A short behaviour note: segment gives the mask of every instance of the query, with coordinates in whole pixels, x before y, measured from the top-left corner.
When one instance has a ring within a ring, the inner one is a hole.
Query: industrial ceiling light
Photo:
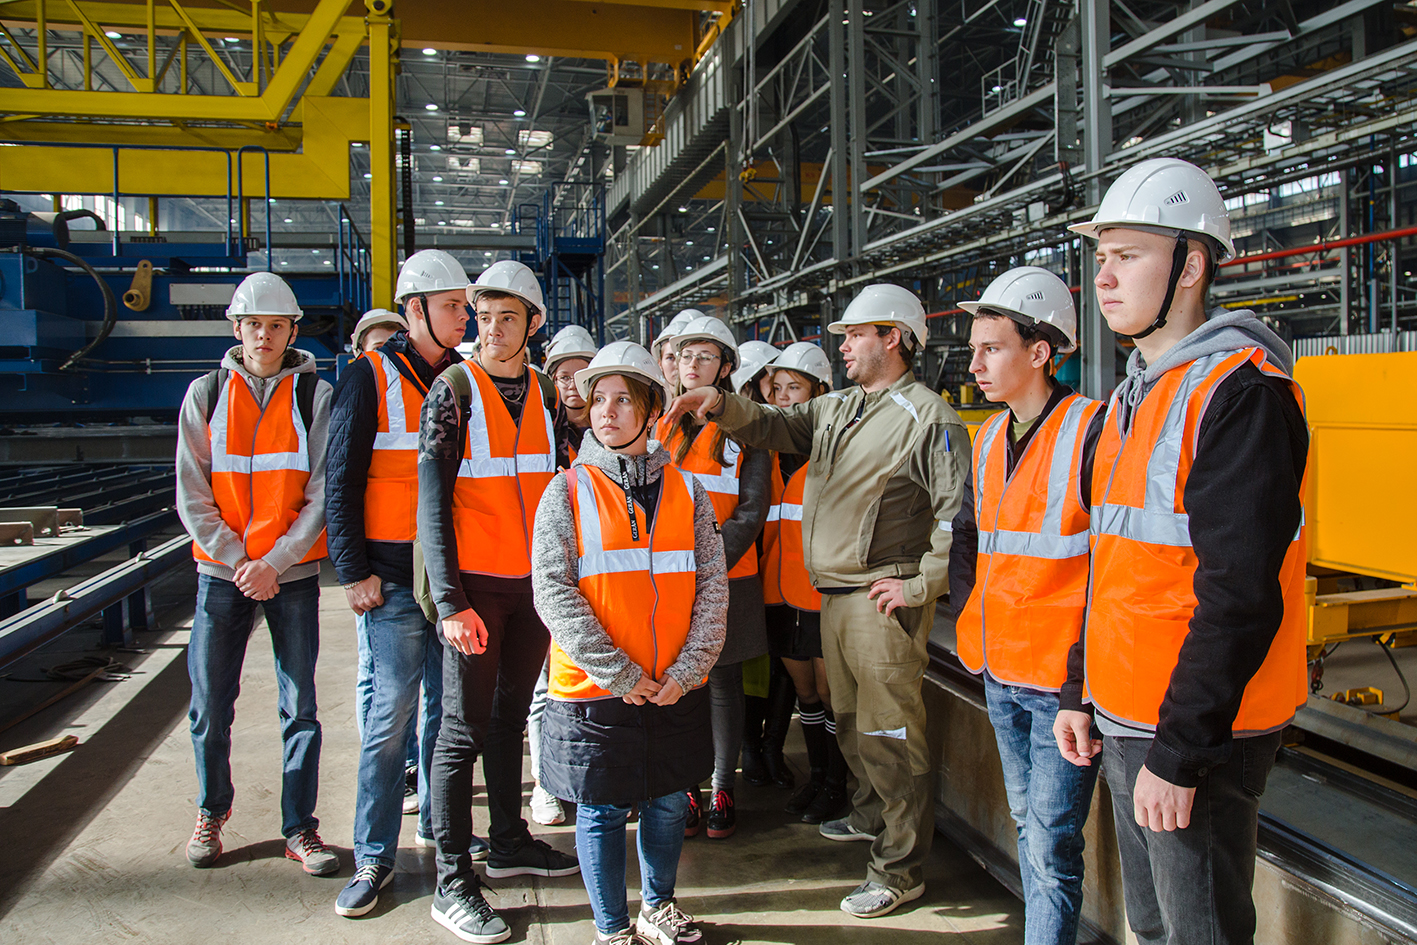
[[[106,31],[105,34],[106,38],[115,39],[121,38],[122,34],[116,31]]]
[[[443,206],[445,202],[442,200],[439,200],[435,201],[435,206]]]
[[[524,57],[528,63],[536,63],[541,61],[541,57],[536,54],[528,54]]]
[[[437,225],[441,226],[445,226],[447,225],[446,221],[442,221],[440,220]]]
[[[429,150],[434,152],[441,151],[441,146],[436,144],[429,146]]]
[[[1017,27],[1022,27],[1027,24],[1027,20],[1023,17],[1019,17],[1013,21],[1013,25]]]
[[[293,219],[291,218],[284,218],[284,222],[285,224],[289,224],[293,223]]]
[[[239,38],[235,37],[225,37],[224,42],[231,44],[235,44],[240,42]]]
[[[363,176],[365,180],[371,180],[372,178],[372,173],[370,173],[366,172]]]
[[[505,154],[511,156],[515,155],[517,153],[515,149],[509,148],[505,150]]]
[[[439,106],[435,103],[429,103],[425,105],[425,109],[429,111],[437,111]]]
[[[502,185],[506,185],[510,182],[506,179],[504,178],[499,180],[499,184]]]
[[[525,117],[527,113],[524,109],[519,108],[515,109],[513,113],[516,118]]]
[[[444,177],[435,175],[430,179],[434,182],[442,182]]]
[[[436,49],[429,47],[422,49],[422,53],[426,56],[431,56],[436,55],[437,51]]]
[[[688,206],[684,206],[678,207],[678,212],[683,213],[688,213]]]

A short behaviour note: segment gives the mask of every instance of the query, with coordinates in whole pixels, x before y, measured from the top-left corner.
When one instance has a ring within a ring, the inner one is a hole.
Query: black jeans
[[[1171,832],[1155,832],[1136,824],[1131,793],[1150,746],[1149,739],[1105,738],[1104,771],[1112,795],[1128,922],[1141,945],[1248,945],[1253,942],[1257,922],[1252,893],[1256,852],[1259,801],[1282,740],[1277,733],[1235,740],[1230,760],[1209,770],[1196,789],[1189,827]]]
[[[523,734],[535,686],[549,647],[549,633],[534,609],[529,580],[525,591],[502,593],[481,590],[468,594],[488,631],[487,647],[482,654],[463,655],[451,646],[444,645],[443,721],[437,740],[431,771],[432,826],[437,845],[438,882],[441,889],[454,879],[471,873],[472,801],[473,766],[481,752],[490,820],[489,840],[493,856],[512,854],[531,838],[521,813]]]

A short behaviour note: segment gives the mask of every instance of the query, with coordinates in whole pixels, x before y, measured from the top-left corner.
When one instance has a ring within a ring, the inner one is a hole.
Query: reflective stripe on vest
[[[645,514],[636,506],[636,528],[631,530],[624,489],[600,469],[579,465],[566,472],[577,543],[577,585],[609,638],[652,678],[659,679],[676,660],[687,638],[692,615],[696,581],[695,526],[692,475],[669,465],[662,472],[660,496],[651,528],[645,528]],[[611,693],[597,685],[553,641],[548,686],[549,697],[564,700],[612,699]]]
[[[1086,430],[1103,405],[1074,393],[1060,401],[1030,436],[1011,474],[1007,470],[1007,410],[988,419],[974,440],[974,489],[978,534],[977,581],[957,620],[957,653],[966,667],[977,673],[987,670],[1002,683],[1056,692],[1066,680],[1067,652],[1079,636],[1085,611],[1088,564],[1088,517],[1082,506],[1078,479]]]
[[[1100,711],[1126,725],[1153,730],[1196,607],[1194,581],[1198,563],[1191,541],[1184,497],[1206,409],[1218,385],[1248,362],[1266,374],[1286,379],[1302,411],[1302,393],[1289,377],[1267,362],[1260,348],[1215,354],[1166,371],[1134,409],[1130,431],[1121,431],[1115,409],[1110,409],[1094,463],[1092,529],[1093,566],[1086,624],[1086,682],[1089,695]],[[1258,734],[1283,728],[1308,696],[1306,660],[1307,611],[1304,596],[1306,537],[1302,519],[1283,561],[1278,579],[1285,609],[1267,656],[1245,689],[1231,730],[1237,735]]]
[[[765,519],[760,541],[760,551],[758,563],[758,570],[766,607],[784,605],[779,584],[781,549],[779,545],[779,531],[778,508],[784,489],[784,484],[778,452],[772,452],[770,487],[770,503]]]
[[[509,578],[527,577],[530,573],[530,542],[535,512],[543,492],[556,470],[555,443],[551,414],[542,399],[541,388],[535,377],[527,377],[526,398],[519,422],[514,422],[489,374],[469,359],[454,366],[467,374],[471,391],[467,408],[465,444],[455,483],[452,508],[460,571]]]
[[[310,472],[308,432],[299,411],[296,374],[278,380],[263,409],[240,374],[232,370],[218,395],[208,426],[211,451],[211,487],[215,503],[226,525],[242,537],[247,558],[262,559],[285,533],[307,503],[305,492]],[[324,531],[298,563],[309,563],[327,556]],[[193,554],[198,561],[216,562],[194,543]]]
[[[372,367],[378,392],[377,425],[366,483],[364,515],[365,538],[373,541],[412,542],[416,536],[418,482],[417,471],[418,425],[425,392],[398,369],[395,359],[403,359],[399,354],[385,354],[376,351],[365,354]]]
[[[769,514],[778,524],[777,554],[773,563],[775,567],[776,589],[783,602],[799,610],[821,611],[821,596],[812,584],[805,563],[802,529],[802,504],[809,463],[805,463],[786,481],[780,501],[769,510]]]
[[[675,465],[691,473],[710,495],[720,527],[730,518],[738,506],[742,451],[741,447],[731,439],[725,440],[723,452],[725,464],[717,464],[709,452],[718,430],[717,424],[711,421],[698,432],[682,462]],[[751,550],[744,553],[728,573],[729,580],[758,574],[757,555]],[[670,446],[670,442],[683,435],[681,431],[668,429],[661,420],[656,427],[656,436],[673,455],[678,445]]]

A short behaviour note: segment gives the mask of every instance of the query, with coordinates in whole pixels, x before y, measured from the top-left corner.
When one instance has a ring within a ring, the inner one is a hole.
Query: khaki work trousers
[[[902,890],[912,889],[923,881],[922,865],[929,852],[934,832],[934,795],[921,687],[927,663],[927,644],[935,608],[933,600],[918,608],[898,608],[889,616],[880,613],[864,589],[855,593],[822,595],[821,640],[840,747],[859,783],[848,820],[856,830],[875,835],[867,879]]]

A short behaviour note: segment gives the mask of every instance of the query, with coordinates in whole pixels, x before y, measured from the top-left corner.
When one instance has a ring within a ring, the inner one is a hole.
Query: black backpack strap
[[[206,405],[205,412],[208,425],[211,423],[221,391],[228,381],[229,370],[220,367],[207,374],[204,378],[206,385],[204,392],[206,396]]]
[[[307,432],[310,430],[313,418],[315,394],[318,381],[318,375],[311,372],[296,375],[296,387],[295,394],[298,408],[302,421]]]
[[[535,376],[540,387],[544,408],[554,414],[559,403],[559,393],[554,382],[548,375],[541,371],[528,367],[529,371]]]

